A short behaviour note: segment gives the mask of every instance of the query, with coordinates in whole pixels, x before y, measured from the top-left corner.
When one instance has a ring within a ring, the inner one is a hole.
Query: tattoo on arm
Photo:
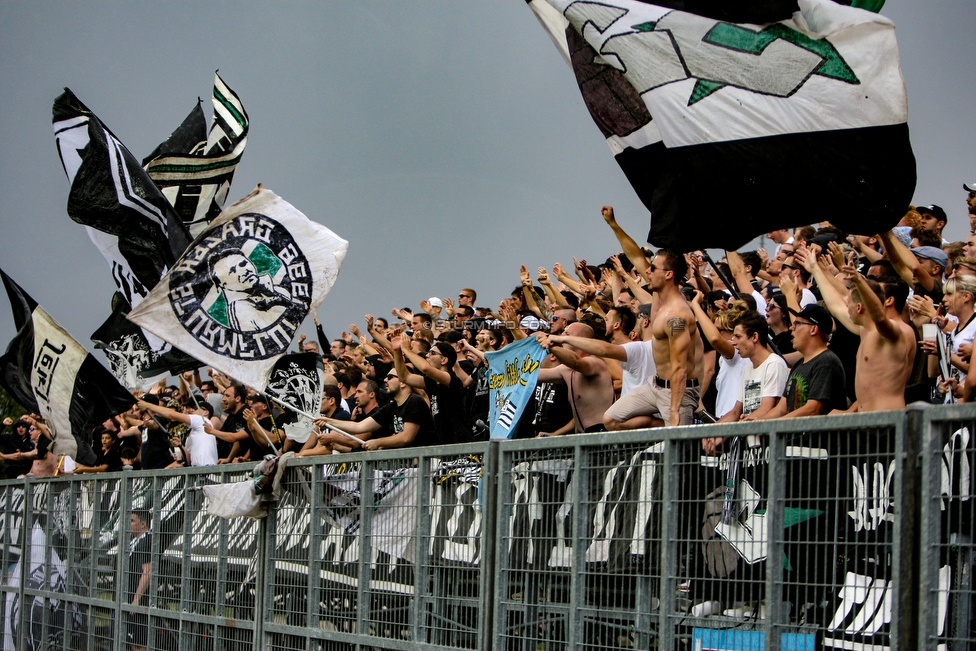
[[[667,320],[667,324],[670,331],[671,335],[681,332],[685,331],[687,326],[687,320],[681,317],[672,317]]]

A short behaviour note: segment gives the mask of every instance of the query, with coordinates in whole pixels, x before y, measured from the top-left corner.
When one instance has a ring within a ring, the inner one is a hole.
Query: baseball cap
[[[428,299],[428,301],[431,306],[438,307],[442,307],[443,309],[443,300],[437,297],[432,297]]]
[[[828,232],[817,235],[813,237],[809,240],[809,243],[818,245],[822,249],[826,249],[828,244],[831,242],[839,242],[841,241],[837,234]]]
[[[925,214],[929,214],[937,218],[938,221],[942,221],[947,223],[947,216],[944,209],[937,205],[933,204],[932,205],[915,207],[917,212]]]
[[[948,257],[946,253],[939,248],[931,246],[912,247],[911,252],[917,257],[932,260],[944,268],[948,265]]]
[[[833,327],[833,318],[827,309],[815,303],[806,306],[798,312],[790,308],[789,312],[795,316],[815,324],[829,333]]]
[[[976,181],[975,181],[971,183],[964,183],[963,186],[968,192],[976,192]]]

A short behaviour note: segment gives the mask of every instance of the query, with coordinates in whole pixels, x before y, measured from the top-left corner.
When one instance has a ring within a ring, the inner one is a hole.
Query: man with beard
[[[247,393],[243,386],[235,384],[224,390],[220,404],[226,414],[219,430],[206,425],[204,430],[218,438],[218,454],[220,458],[219,463],[229,463],[237,456],[243,453],[242,447],[250,437],[243,413],[246,407]]]
[[[437,432],[431,411],[424,399],[413,393],[408,385],[399,381],[396,371],[391,370],[385,378],[387,392],[394,398],[361,421],[341,421],[326,417],[315,420],[316,424],[322,427],[338,427],[351,434],[366,440],[361,449],[371,450],[432,445],[437,443]],[[389,436],[376,436],[380,431],[393,431]],[[349,439],[354,448],[359,445]]]
[[[393,340],[395,368],[401,383],[424,390],[430,398],[430,409],[433,415],[441,443],[460,443],[472,441],[472,434],[466,422],[463,383],[456,373],[457,353],[451,345],[440,341],[434,342],[425,356],[418,355],[407,347],[402,346],[402,338]],[[413,374],[407,369],[406,362],[411,363],[422,375]]]
[[[264,329],[271,325],[284,313],[291,301],[290,296],[275,286],[270,276],[259,277],[253,264],[239,249],[225,249],[213,255],[209,261],[210,276],[218,292],[222,294],[226,302],[226,315],[229,327],[238,332],[252,332]]]

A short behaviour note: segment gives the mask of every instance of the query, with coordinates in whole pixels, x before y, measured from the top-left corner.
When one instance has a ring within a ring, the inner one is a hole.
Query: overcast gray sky
[[[482,305],[495,305],[518,284],[518,264],[536,267],[577,257],[603,261],[617,246],[598,213],[602,204],[614,204],[620,223],[641,241],[646,237],[649,216],[624,178],[583,106],[572,74],[522,0],[436,0],[285,2],[58,2],[2,0],[0,8],[0,265],[83,344],[107,316],[114,286],[103,258],[65,211],[68,184],[57,155],[51,124],[51,102],[69,86],[141,160],[180,123],[201,95],[207,116],[214,69],[239,93],[251,119],[250,138],[230,196],[237,200],[260,182],[350,242],[349,252],[335,287],[317,312],[332,337],[367,312],[385,316],[393,306],[412,306],[428,296],[456,296],[461,286],[475,287]],[[968,230],[962,183],[976,181],[976,41],[974,0],[889,0],[882,13],[895,21],[909,96],[912,139],[918,163],[917,204],[940,203],[949,214],[948,239],[963,239]],[[12,318],[0,298],[0,348],[14,335]]]

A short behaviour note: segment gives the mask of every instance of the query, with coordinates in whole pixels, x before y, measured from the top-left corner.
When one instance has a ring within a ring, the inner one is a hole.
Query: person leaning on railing
[[[365,440],[361,448],[368,451],[381,449],[432,445],[437,443],[437,432],[430,408],[420,396],[413,394],[409,386],[400,382],[396,372],[391,370],[385,378],[386,390],[394,398],[371,415],[358,422],[324,417],[315,421],[320,428],[333,428],[341,430]],[[394,433],[384,437],[373,437],[373,434],[383,428]],[[347,439],[354,450],[360,446],[355,440]]]

